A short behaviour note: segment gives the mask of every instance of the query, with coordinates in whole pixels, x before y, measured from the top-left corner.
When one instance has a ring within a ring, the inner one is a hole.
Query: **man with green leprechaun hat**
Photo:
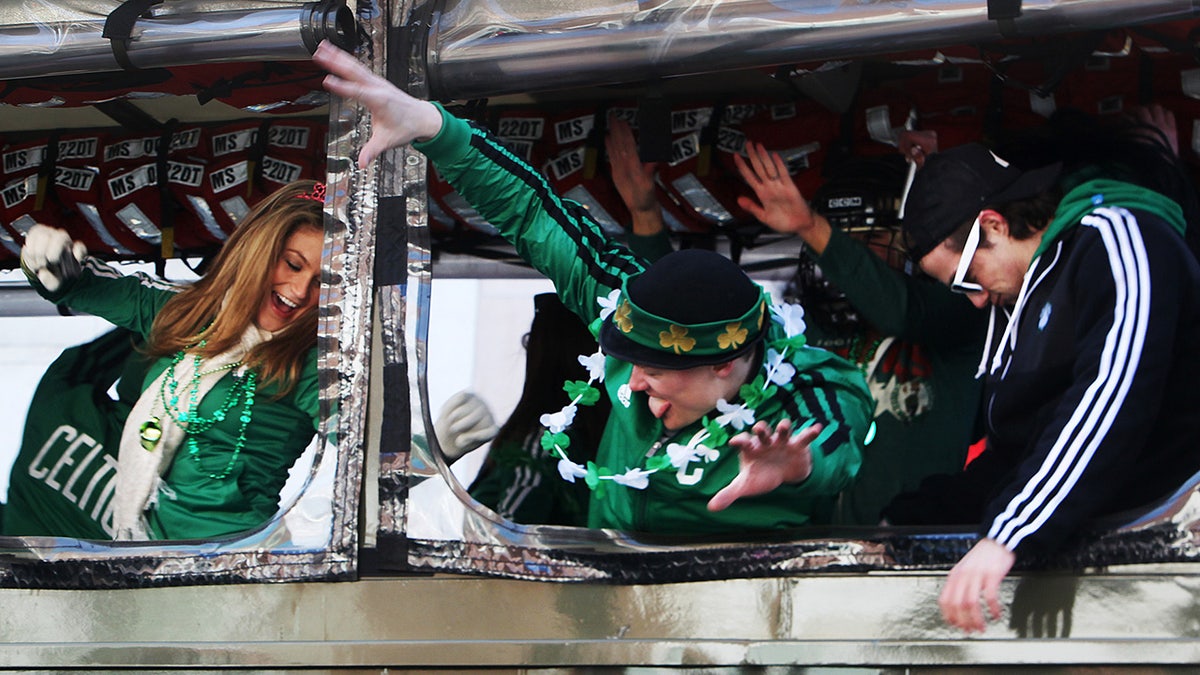
[[[875,407],[859,369],[831,353],[805,345],[803,310],[796,305],[777,305],[732,262],[713,252],[689,250],[669,254],[651,266],[605,235],[584,208],[553,193],[547,180],[484,130],[445,112],[440,106],[411,97],[333,46],[323,43],[313,59],[331,73],[324,85],[333,93],[363,102],[373,114],[373,130],[358,159],[363,168],[383,150],[409,143],[432,159],[439,173],[515,246],[518,253],[554,282],[561,300],[597,332],[602,351],[580,357],[580,379],[565,383],[562,409],[543,414],[543,445],[557,460],[560,474],[568,481],[584,480],[592,489],[589,526],[671,534],[739,532],[801,526],[828,512],[837,493],[855,478]],[[566,433],[578,406],[592,404],[603,393],[614,403],[595,462],[573,462]]]

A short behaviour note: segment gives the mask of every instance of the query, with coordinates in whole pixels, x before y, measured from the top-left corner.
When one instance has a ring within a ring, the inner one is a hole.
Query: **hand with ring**
[[[795,184],[790,178],[786,164],[778,153],[770,152],[760,143],[748,141],[745,147],[747,159],[734,154],[734,161],[742,178],[753,191],[757,200],[748,196],[740,196],[737,203],[755,218],[775,231],[799,236],[819,255],[828,243],[832,229],[825,217],[813,212]]]

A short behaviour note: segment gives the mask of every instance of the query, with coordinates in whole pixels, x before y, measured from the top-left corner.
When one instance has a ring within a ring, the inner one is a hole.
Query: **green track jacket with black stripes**
[[[673,535],[741,532],[800,526],[827,519],[837,493],[851,483],[859,466],[874,406],[862,375],[854,365],[825,350],[806,346],[789,350],[786,356],[796,373],[755,409],[757,418],[773,424],[786,417],[798,426],[813,420],[826,427],[813,445],[812,474],[801,483],[784,485],[765,495],[741,499],[722,512],[708,512],[707,501],[739,473],[737,451],[722,445],[714,461],[697,460],[680,468],[652,473],[644,490],[605,481],[592,494],[589,510],[589,526]],[[521,256],[554,282],[562,301],[587,323],[594,323],[601,309],[597,300],[620,288],[623,278],[641,273],[648,263],[608,237],[579,204],[556,196],[547,180],[486,131],[443,111],[443,126],[436,138],[413,145],[432,160],[440,174],[511,242]],[[633,364],[610,358],[606,362],[604,386],[614,405],[597,456],[597,464],[618,472],[643,466],[648,454],[663,453],[671,442],[686,442],[702,428],[699,421],[669,436],[647,406],[646,396],[627,387]],[[772,320],[766,342],[784,337],[781,327]]]

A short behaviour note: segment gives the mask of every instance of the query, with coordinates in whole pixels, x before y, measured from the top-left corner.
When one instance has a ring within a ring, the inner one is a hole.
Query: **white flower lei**
[[[743,402],[734,404],[722,398],[715,403],[719,415],[710,421],[706,416],[702,422],[703,426],[686,444],[672,443],[667,446],[665,454],[648,458],[645,467],[627,468],[620,474],[590,462],[585,466],[572,461],[565,451],[571,441],[565,432],[572,424],[579,405],[591,405],[599,401],[600,393],[593,385],[604,381],[605,356],[600,349],[590,355],[580,355],[577,360],[588,372],[588,381],[567,381],[563,387],[570,398],[569,403],[557,412],[542,415],[539,420],[545,430],[541,439],[541,446],[558,459],[558,472],[564,480],[574,483],[577,478],[583,478],[591,490],[599,489],[605,480],[636,489],[645,489],[649,483],[649,476],[668,468],[679,470],[696,461],[713,462],[721,455],[718,448],[726,444],[730,436],[725,428],[730,427],[739,432],[755,423],[756,417],[755,405],[771,397],[776,386],[783,386],[790,382],[797,369],[785,359],[789,349],[802,347],[805,342],[804,310],[799,304],[780,304],[771,305],[772,320],[782,327],[786,338],[770,343],[764,361],[765,372],[750,383],[742,386],[740,393]],[[620,292],[614,289],[608,296],[596,299],[601,308],[600,319],[605,321],[615,310]],[[677,480],[686,481],[677,472]]]

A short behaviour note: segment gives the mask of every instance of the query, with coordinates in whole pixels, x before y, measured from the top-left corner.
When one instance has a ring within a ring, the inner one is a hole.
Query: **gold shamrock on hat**
[[[719,346],[723,349],[735,349],[743,344],[746,340],[748,336],[748,330],[741,325],[741,322],[734,322],[726,325],[724,333],[718,335],[717,340]]]
[[[659,332],[660,344],[663,348],[673,349],[676,354],[692,351],[696,343],[695,339],[687,335],[689,329],[671,324],[668,331],[663,331]]]

